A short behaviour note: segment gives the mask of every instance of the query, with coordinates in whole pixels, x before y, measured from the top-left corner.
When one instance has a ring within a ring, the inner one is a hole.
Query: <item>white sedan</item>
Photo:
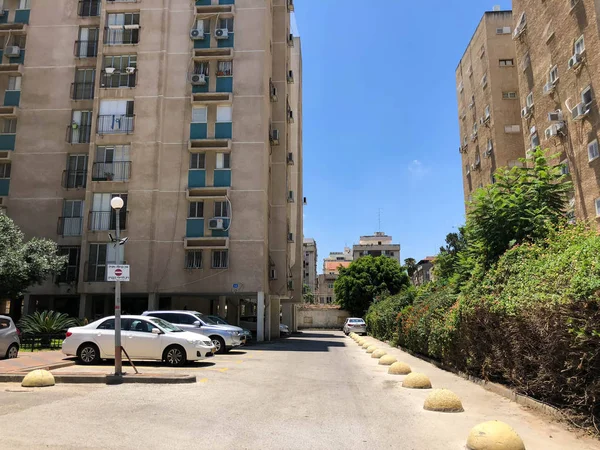
[[[215,347],[209,337],[200,334],[185,331],[168,322],[158,318],[147,316],[124,315],[121,319],[122,345],[131,359],[140,360],[160,360],[171,366],[182,366],[188,361],[194,361],[213,356]],[[69,328],[62,346],[63,353],[69,356],[77,356],[82,364],[96,364],[102,359],[112,359],[115,355],[115,317],[111,316],[96,321],[84,326]]]

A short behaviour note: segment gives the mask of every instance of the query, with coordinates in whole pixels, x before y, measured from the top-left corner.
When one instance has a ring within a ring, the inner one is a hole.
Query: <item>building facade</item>
[[[0,89],[5,91],[0,140],[0,198],[3,208],[29,238],[37,236],[56,240],[69,261],[66,271],[41,286],[33,287],[23,301],[23,313],[48,308],[91,319],[113,313],[114,285],[106,281],[107,265],[122,260],[131,266],[131,281],[123,284],[123,312],[136,313],[155,308],[184,308],[221,314],[236,324],[241,313],[259,315],[258,339],[278,336],[279,316],[292,327],[295,302],[302,300],[302,73],[300,40],[289,30],[293,0],[170,0],[127,1],[61,0],[52,1],[6,0],[0,30],[8,39],[0,65]],[[118,195],[125,201],[119,225],[128,240],[125,246],[113,246],[108,236],[116,229],[116,217],[109,200]]]
[[[531,2],[513,0],[513,36],[519,68],[520,101],[525,148],[529,149],[538,146],[551,149],[551,154],[560,154],[560,159],[574,186],[574,193],[571,206],[576,216],[583,219],[595,219],[600,216],[600,186],[598,182],[600,167],[598,137],[600,114],[595,94],[600,88],[600,63],[599,6],[597,1],[587,0]]]
[[[330,304],[335,302],[334,284],[339,275],[340,268],[347,268],[353,261],[352,250],[346,247],[343,252],[331,252],[328,257],[324,258],[323,263],[323,273],[318,276],[318,293],[316,297],[316,302],[323,304]]]
[[[461,155],[465,204],[469,202],[474,191],[494,181],[493,174],[498,167],[510,167],[519,163],[519,158],[525,157],[519,99],[519,70],[512,36],[513,16],[511,11],[492,11],[485,13],[474,33],[456,69],[456,77],[460,138],[459,151]]]
[[[387,256],[397,260],[400,264],[400,244],[394,244],[392,240],[392,236],[388,236],[383,232],[377,232],[373,235],[360,237],[359,244],[353,246],[352,252],[353,260],[356,260],[363,256],[367,256],[369,255],[374,257],[381,256]]]
[[[412,275],[411,280],[414,286],[420,286],[428,283],[434,281],[434,277],[433,270],[435,257],[429,256],[417,262]]]
[[[317,265],[318,257],[317,248],[317,244],[315,240],[311,238],[305,238],[303,242],[303,288],[307,289],[314,294],[318,291]]]

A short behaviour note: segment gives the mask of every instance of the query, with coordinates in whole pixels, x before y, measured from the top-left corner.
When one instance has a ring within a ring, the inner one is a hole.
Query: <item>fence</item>
[[[26,333],[21,335],[20,338],[21,343],[20,348],[24,350],[30,349],[32,351],[44,349],[58,350],[61,349],[62,343],[66,336],[65,331],[60,333]]]

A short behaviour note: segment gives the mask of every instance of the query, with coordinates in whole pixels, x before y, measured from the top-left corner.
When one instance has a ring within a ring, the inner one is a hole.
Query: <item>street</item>
[[[436,450],[463,449],[470,429],[481,422],[497,419],[508,423],[520,434],[528,450],[599,450],[600,442],[587,438],[579,438],[564,425],[526,409],[465,380],[381,343],[376,344],[412,367],[414,372],[423,372],[429,376],[434,388],[447,388],[459,395],[466,411],[462,413],[438,413],[423,410],[423,401],[430,390],[413,390],[401,387],[403,376],[392,376],[352,340],[339,332],[310,331],[269,344],[252,346],[180,369],[168,369],[152,364],[140,364],[140,371],[177,371],[196,374],[198,382],[194,384],[170,385],[82,385],[60,384],[52,387],[29,390],[11,382],[0,385],[0,424],[3,449],[97,449],[136,448],[145,449],[186,448],[235,449],[377,449]],[[90,370],[110,372],[110,362]],[[57,371],[74,371],[72,367]]]

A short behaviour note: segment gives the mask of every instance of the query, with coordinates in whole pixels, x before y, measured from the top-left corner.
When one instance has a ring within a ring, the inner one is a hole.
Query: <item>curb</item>
[[[16,374],[33,371],[39,369],[48,370],[52,370],[61,368],[68,367],[75,365],[77,363],[74,361],[63,361],[58,363],[33,366],[25,367],[16,369],[13,371],[6,372],[5,374],[15,373]]]
[[[176,376],[150,375],[137,376],[133,375],[129,376],[117,377],[113,375],[87,374],[53,374],[56,383],[69,384],[106,384],[110,385],[121,384],[177,384],[196,383],[196,375],[180,375]],[[12,382],[21,383],[27,373],[6,373],[0,375],[0,382]]]

